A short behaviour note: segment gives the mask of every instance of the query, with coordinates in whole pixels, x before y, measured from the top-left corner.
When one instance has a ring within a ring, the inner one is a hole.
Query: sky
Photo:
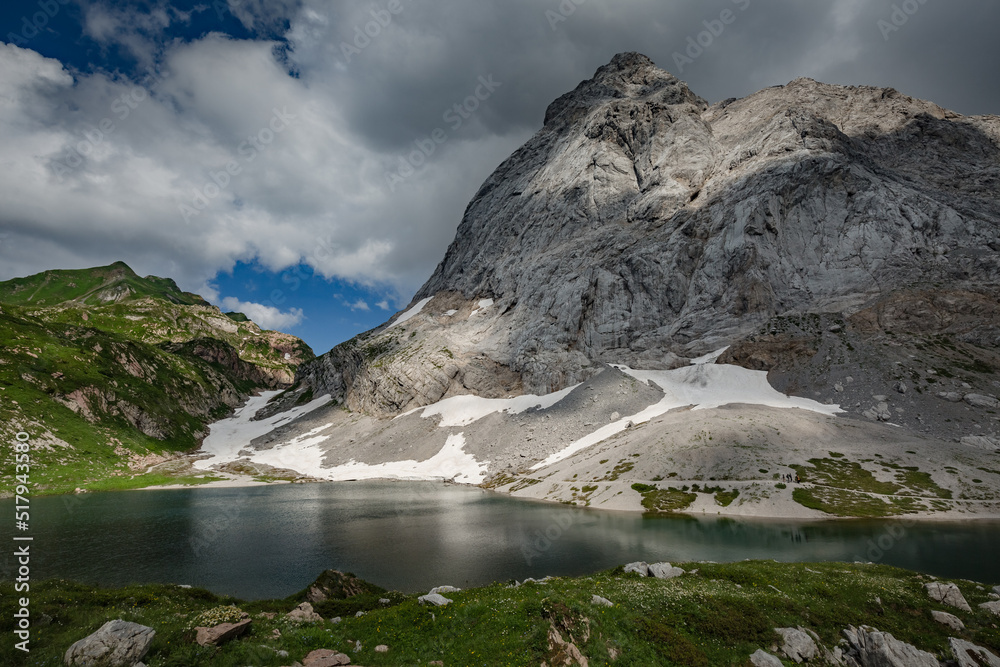
[[[320,354],[404,308],[444,255],[471,197],[494,169],[541,127],[546,107],[621,51],[641,51],[712,103],[806,76],[831,83],[888,86],[968,115],[999,113],[1000,3],[977,0],[459,0],[227,0],[114,2],[107,0],[7,0],[0,16],[0,281],[56,268],[81,268],[125,261],[140,274],[170,277],[226,310],[242,310],[261,325],[299,335]]]

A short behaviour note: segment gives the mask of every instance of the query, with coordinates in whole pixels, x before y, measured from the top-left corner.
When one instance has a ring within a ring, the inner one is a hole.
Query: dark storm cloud
[[[88,3],[89,34],[153,56],[166,75],[127,119],[110,112],[114,97],[130,93],[131,82],[103,74],[74,75],[60,63],[24,49],[0,47],[0,127],[5,137],[5,162],[0,167],[0,256],[1,278],[59,266],[91,265],[132,257],[140,271],[178,276],[188,290],[241,259],[279,270],[305,260],[323,275],[391,288],[405,302],[442,257],[469,199],[491,171],[541,125],[546,106],[622,51],[640,51],[687,82],[711,103],[805,76],[834,83],[890,86],[966,114],[1000,113],[1000,91],[994,81],[1000,50],[992,33],[1000,18],[1000,5],[969,0],[727,0],[656,2],[649,0],[503,0],[479,1],[351,0],[226,0],[225,6],[259,37],[257,42],[211,35],[189,42],[158,38],[160,27],[187,18],[164,9],[144,15],[104,2]],[[286,109],[296,122],[250,162],[240,143],[265,128],[275,109]],[[105,117],[115,126],[76,167],[56,173],[53,166]],[[185,220],[177,213],[232,160],[240,169],[195,217]],[[446,139],[418,169],[398,182],[388,179],[435,129]],[[476,109],[457,118],[445,113],[471,99]]]

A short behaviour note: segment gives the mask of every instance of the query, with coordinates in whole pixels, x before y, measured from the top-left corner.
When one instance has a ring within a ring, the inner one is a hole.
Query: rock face
[[[965,627],[963,622],[958,618],[950,613],[934,610],[931,613],[934,620],[949,627],[956,632],[964,631]]]
[[[494,172],[475,195],[442,262],[395,324],[365,334],[298,370],[299,389],[331,394],[352,409],[390,415],[463,392],[488,396],[555,391],[593,376],[602,362],[663,369],[742,339],[777,314],[792,312],[846,312],[901,286],[938,283],[976,288],[997,283],[1000,276],[997,230],[1000,219],[1000,118],[965,117],[889,89],[833,86],[806,79],[711,105],[641,54],[622,54],[548,108],[542,129]],[[995,326],[977,331],[994,346],[1000,335]]]
[[[818,648],[813,638],[806,631],[801,628],[776,628],[776,632],[783,638],[783,642],[781,650],[786,656],[795,662],[799,663],[813,659],[818,655]]]
[[[156,633],[152,628],[118,619],[107,622],[95,633],[74,643],[67,651],[64,657],[64,663],[69,667],[132,667],[142,659],[148,651]]]
[[[880,632],[873,628],[865,626],[858,628],[850,626],[843,632],[850,646],[847,656],[849,665],[851,660],[860,667],[939,667],[939,661],[931,654],[920,650],[911,645],[897,640],[890,634]]]

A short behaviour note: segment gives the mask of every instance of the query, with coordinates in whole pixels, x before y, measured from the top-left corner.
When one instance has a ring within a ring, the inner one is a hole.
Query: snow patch
[[[690,365],[713,364],[729,349],[729,345],[716,351],[691,360]]]
[[[194,467],[208,471],[212,466],[238,460],[240,451],[249,446],[252,440],[268,433],[279,426],[330,403],[333,398],[328,394],[314,400],[307,404],[273,416],[265,420],[251,421],[258,411],[280,392],[270,391],[250,398],[244,406],[238,409],[232,417],[210,424],[209,434],[205,439],[199,452],[211,455],[211,458],[194,462]]]
[[[404,313],[394,322],[386,328],[390,329],[400,325],[407,321],[421,312],[424,307],[431,301],[433,297],[429,297],[420,301]]]
[[[446,310],[445,316],[450,317],[451,317],[458,313],[458,310],[452,309],[447,311]]]
[[[470,313],[470,318],[474,316],[483,310],[486,310],[494,305],[494,299],[483,299],[478,302],[478,308],[474,310]]]
[[[352,461],[344,465],[326,470],[313,469],[309,472],[315,476],[332,481],[365,480],[377,479],[422,480],[432,480],[447,479],[460,483],[479,484],[486,478],[489,461],[479,463],[475,457],[464,451],[465,442],[464,433],[455,435],[450,435],[441,450],[433,457],[425,461],[419,462],[411,460],[397,461],[374,465]]]
[[[465,395],[448,398],[437,403],[407,412],[397,418],[409,415],[422,410],[421,417],[426,419],[437,415],[441,417],[439,428],[449,427],[466,426],[493,413],[519,414],[533,408],[546,409],[553,406],[567,396],[580,385],[576,385],[544,396],[526,395],[508,399],[491,399],[470,395]]]
[[[738,366],[703,363],[668,371],[642,371],[619,365],[615,367],[634,378],[647,383],[654,383],[664,391],[664,397],[657,403],[636,414],[611,423],[576,441],[530,468],[536,470],[563,460],[626,429],[629,423],[639,425],[679,407],[692,406],[694,410],[710,409],[737,403],[767,406],[777,408],[798,408],[833,416],[842,412],[840,406],[823,404],[808,399],[784,395],[769,385],[766,371],[753,371]]]

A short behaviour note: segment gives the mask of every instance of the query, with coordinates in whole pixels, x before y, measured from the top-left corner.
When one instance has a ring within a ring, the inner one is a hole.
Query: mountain
[[[256,415],[271,424],[283,410],[326,395],[334,406],[318,409],[253,441],[250,455],[330,479],[382,476],[449,477],[533,497],[612,507],[697,507],[699,511],[814,516],[824,512],[855,516],[920,511],[1000,515],[1000,465],[995,460],[1000,400],[1000,117],[966,117],[890,89],[836,86],[805,79],[711,105],[644,56],[628,52],[549,106],[541,129],[490,176],[470,202],[446,256],[404,313],[299,368],[294,385]],[[779,480],[795,473],[815,486],[791,489]]]
[[[206,434],[208,424],[229,414],[255,391],[287,387],[298,365],[315,357],[304,342],[287,334],[264,331],[244,317],[227,317],[199,296],[181,291],[171,279],[138,276],[121,261],[110,266],[75,271],[52,271],[0,283],[0,389],[4,398],[0,406],[4,438],[23,430],[32,436],[32,478],[39,490],[71,490],[118,477],[123,486],[129,476],[198,446]],[[4,477],[14,478],[13,458],[4,457]]]

